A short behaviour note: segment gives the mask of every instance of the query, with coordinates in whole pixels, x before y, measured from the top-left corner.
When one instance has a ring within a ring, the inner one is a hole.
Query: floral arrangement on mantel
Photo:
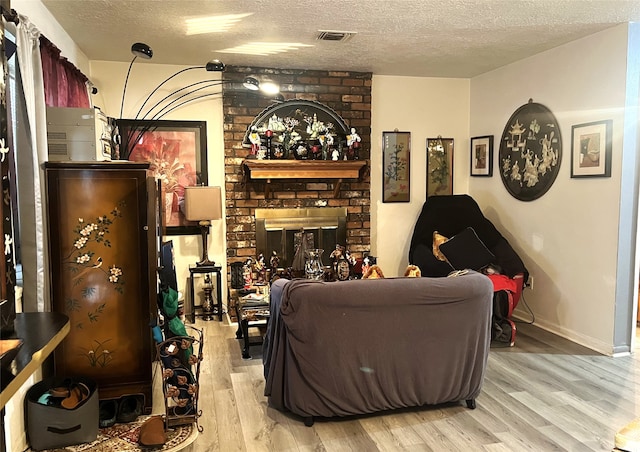
[[[265,159],[331,160],[358,160],[361,138],[357,133],[355,128],[350,128],[350,132],[344,133],[347,129],[345,124],[340,124],[338,128],[335,123],[330,120],[321,120],[320,115],[329,112],[329,108],[320,104],[316,107],[309,102],[299,101],[292,101],[295,108],[286,111],[282,109],[286,115],[279,115],[278,106],[274,107],[272,113],[256,121],[250,126],[246,139],[251,150],[248,158]],[[339,119],[338,115],[331,111],[334,116]]]

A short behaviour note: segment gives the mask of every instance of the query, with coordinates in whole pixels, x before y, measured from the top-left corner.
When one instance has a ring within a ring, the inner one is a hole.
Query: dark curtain
[[[83,73],[64,57],[61,57],[61,51],[44,36],[40,36],[40,49],[42,64],[45,94],[45,102],[48,107],[68,107],[89,108],[90,106],[86,83],[88,79]]]

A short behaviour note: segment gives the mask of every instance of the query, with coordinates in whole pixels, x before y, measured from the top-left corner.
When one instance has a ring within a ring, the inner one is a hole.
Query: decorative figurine
[[[365,256],[363,260],[362,268],[362,272],[363,276],[364,278],[364,276],[370,268],[372,266],[376,264],[377,263],[377,259],[375,257],[371,256]]]
[[[355,266],[357,262],[357,259],[351,253],[348,249],[345,252],[345,257],[351,266]]]
[[[257,156],[261,146],[261,139],[256,126],[252,126],[251,131],[249,135],[249,140],[251,143],[251,155],[256,156]]]
[[[372,265],[372,266],[368,268],[367,272],[363,274],[363,279],[380,279],[384,278],[384,275],[381,269],[378,265]]]
[[[345,253],[345,247],[338,244],[336,244],[336,249],[329,255],[333,260],[333,270],[339,281],[344,281],[350,278],[350,263],[347,259]]]
[[[359,160],[359,155],[358,151],[360,146],[361,138],[356,132],[356,128],[351,128],[350,131],[351,131],[350,135],[347,135],[347,141],[348,151],[345,157],[349,160]]]
[[[330,151],[334,143],[333,137],[325,127],[319,136],[319,141],[321,145],[322,160],[329,160],[330,156]],[[332,157],[333,160],[337,160],[337,157],[335,158]]]
[[[277,272],[279,265],[280,258],[278,256],[276,250],[272,250],[272,255],[270,259],[270,264],[272,275],[278,274],[277,273]]]
[[[406,268],[404,276],[407,277],[421,277],[421,271],[419,267],[415,265],[408,265],[408,267]]]
[[[245,262],[244,266],[243,267],[243,272],[244,288],[248,290],[251,286],[252,282],[252,260],[249,256]]]
[[[332,259],[333,263],[333,272],[337,272],[338,261],[341,259],[344,259],[344,252],[345,248],[339,244],[336,244],[335,249],[331,252],[329,257]]]
[[[258,256],[256,261],[254,265],[257,275],[257,284],[261,284],[265,283],[266,279],[266,268],[264,256],[261,252]]]
[[[266,143],[266,159],[273,159],[273,150],[272,141],[273,131],[269,129],[265,133],[267,145]]]

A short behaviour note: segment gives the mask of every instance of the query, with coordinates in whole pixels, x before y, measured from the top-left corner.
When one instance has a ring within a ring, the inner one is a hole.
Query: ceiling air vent
[[[335,31],[327,30],[319,30],[318,37],[317,35],[317,40],[330,41],[345,41],[349,39],[357,33],[353,32]]]

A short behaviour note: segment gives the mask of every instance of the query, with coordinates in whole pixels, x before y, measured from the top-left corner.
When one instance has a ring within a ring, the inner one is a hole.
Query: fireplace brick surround
[[[226,219],[227,234],[226,239],[227,265],[236,262],[243,262],[249,257],[255,258],[259,252],[263,252],[267,260],[271,250],[256,250],[255,208],[343,207],[347,208],[347,247],[355,257],[361,257],[370,251],[370,181],[368,165],[361,171],[361,179],[346,179],[342,181],[338,195],[334,197],[335,179],[311,179],[275,180],[271,182],[269,198],[265,197],[265,181],[249,180],[244,173],[242,163],[250,150],[241,146],[246,130],[257,115],[274,102],[252,92],[226,89],[223,96],[225,163]],[[251,75],[261,79],[269,79],[278,84],[285,99],[302,99],[320,102],[336,111],[350,127],[355,127],[361,138],[360,160],[368,160],[370,155],[371,111],[371,73],[325,71],[228,66],[224,74],[225,79],[240,82],[245,76]]]

